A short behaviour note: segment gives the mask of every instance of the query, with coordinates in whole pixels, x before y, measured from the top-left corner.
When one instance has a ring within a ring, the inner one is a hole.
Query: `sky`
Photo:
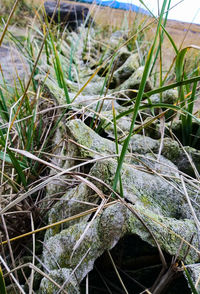
[[[168,18],[186,22],[191,22],[195,23],[200,24],[200,0],[182,0],[184,1],[178,0],[171,0],[171,5],[172,9],[170,10]],[[150,8],[153,13],[157,14],[158,12],[158,1],[161,9],[162,4],[164,0],[143,0],[144,3]],[[119,0],[117,1],[122,2],[131,3],[140,6],[144,9],[144,7],[139,0]]]

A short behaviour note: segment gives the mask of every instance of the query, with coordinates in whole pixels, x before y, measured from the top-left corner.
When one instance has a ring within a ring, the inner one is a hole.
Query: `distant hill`
[[[124,3],[114,0],[113,1],[111,0],[106,1],[102,0],[77,0],[77,2],[89,3],[93,3],[101,6],[105,6],[116,9],[126,10],[133,11],[137,13],[141,13],[147,15],[149,15],[149,12],[146,10],[136,5],[129,3]]]

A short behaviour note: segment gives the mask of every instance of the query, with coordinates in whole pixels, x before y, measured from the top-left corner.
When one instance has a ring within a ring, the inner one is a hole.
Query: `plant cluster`
[[[29,293],[33,290],[34,272],[42,276],[46,274],[34,265],[36,258],[39,265],[41,261],[36,255],[41,253],[41,246],[35,247],[36,232],[44,231],[45,225],[44,221],[46,213],[52,204],[46,207],[44,202],[45,186],[48,181],[49,168],[53,166],[51,155],[56,147],[52,140],[53,136],[61,121],[68,120],[75,117],[87,120],[87,124],[98,133],[103,133],[108,125],[112,125],[114,129],[114,138],[118,163],[114,179],[112,184],[113,196],[119,183],[120,193],[123,198],[123,186],[121,180],[121,172],[131,138],[136,133],[158,122],[161,130],[161,140],[166,135],[165,129],[170,129],[170,123],[165,121],[166,113],[170,112],[181,121],[181,132],[171,135],[179,141],[180,146],[191,146],[196,148],[199,144],[200,132],[200,120],[199,111],[194,112],[194,106],[199,97],[199,84],[200,78],[198,56],[192,65],[187,65],[187,54],[192,50],[198,51],[200,48],[193,46],[178,48],[166,28],[168,13],[171,4],[171,0],[164,0],[158,19],[151,12],[151,19],[146,20],[138,16],[138,23],[133,27],[129,28],[124,20],[124,32],[114,48],[109,48],[110,33],[99,27],[94,28],[92,23],[83,30],[79,30],[77,34],[70,32],[59,24],[55,26],[52,22],[48,22],[43,8],[35,12],[35,18],[26,37],[20,38],[10,31],[9,26],[12,22],[16,23],[15,12],[20,18],[22,12],[20,7],[30,10],[30,3],[24,1],[17,3],[13,11],[11,3],[5,0],[1,0],[3,16],[8,10],[12,13],[1,22],[0,46],[4,43],[17,48],[28,68],[27,78],[23,80],[16,71],[14,81],[8,83],[4,69],[0,67],[0,126],[1,198],[0,202],[1,212],[1,260],[3,271],[0,271],[0,293],[6,293],[5,279],[7,284],[12,281],[21,293],[26,293],[19,281],[25,280]],[[140,84],[133,98],[128,100],[129,108],[117,114],[114,103],[119,97],[118,93],[112,92],[112,101],[112,117],[103,120],[101,115],[104,100],[107,96],[115,67],[117,63],[120,50],[123,46],[127,46],[128,50],[133,53],[137,52],[140,57],[140,65],[144,67]],[[89,108],[89,112],[85,112],[85,107],[78,108],[74,105],[97,75],[102,77],[102,83],[97,90],[98,102],[95,109]],[[163,38],[168,38],[175,56],[168,71],[163,73]],[[118,120],[127,117],[132,118],[129,131],[123,138],[118,136]],[[163,98],[164,92],[171,89],[178,89],[178,99],[172,104],[166,104]],[[151,43],[146,41],[146,29],[152,26],[157,27]],[[147,109],[151,109],[150,119],[138,123],[141,112]],[[31,252],[33,260],[20,264],[18,260],[23,257],[24,252]],[[187,270],[183,265],[193,293],[198,293]],[[91,70],[83,74],[79,56]],[[155,85],[154,89],[145,91],[145,87],[149,79]],[[160,99],[159,103],[153,103],[150,99],[153,94],[159,94]],[[29,235],[28,242],[32,242],[32,248],[26,243],[20,242],[22,237]],[[27,266],[30,282],[24,272]],[[18,269],[22,270],[22,277],[18,277]],[[149,102],[146,104],[141,103],[145,98]],[[174,75],[174,80],[170,81],[169,76]],[[122,143],[122,150],[119,149],[119,143]],[[41,233],[40,238],[42,243],[43,234]],[[71,181],[69,186],[76,185]],[[14,239],[18,236],[19,243]],[[3,247],[6,242],[9,247]],[[80,47],[84,48],[80,54]],[[198,180],[198,173],[194,172]],[[13,238],[13,242],[8,241]]]

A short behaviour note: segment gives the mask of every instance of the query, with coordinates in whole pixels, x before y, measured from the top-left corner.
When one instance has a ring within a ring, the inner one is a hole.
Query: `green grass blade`
[[[158,88],[147,92],[143,93],[143,98],[147,98],[155,94],[157,94],[165,91],[171,89],[181,86],[194,83],[200,81],[200,75],[192,78],[186,79],[188,80],[183,80],[179,82],[173,83],[169,85],[161,87]]]
[[[56,49],[53,36],[50,30],[49,32],[51,44],[55,59],[53,62],[54,68],[56,75],[56,76],[58,83],[59,87],[62,88],[62,84],[59,73],[60,63],[57,50]]]
[[[41,151],[45,150],[48,144],[50,137],[51,139],[53,135],[58,127],[60,122],[63,118],[65,115],[67,111],[67,109],[65,109],[60,115],[57,121],[55,121],[55,123],[51,130],[50,131],[50,132],[45,142],[44,141],[43,149]],[[36,161],[32,169],[33,170],[37,170],[38,166],[38,162]],[[39,127],[39,133],[42,132],[42,118],[41,121],[41,131]],[[41,144],[40,141],[39,139],[38,142],[38,147]],[[39,138],[40,138],[39,136],[38,140]]]
[[[107,83],[109,79],[110,74],[112,67],[113,64],[116,56],[117,54],[117,52],[113,54],[112,58],[108,67],[108,71],[105,77],[103,85],[100,92],[100,97],[102,96]],[[100,102],[98,100],[95,110],[96,113],[100,113],[104,102],[102,101],[100,106]],[[90,125],[91,129],[94,123],[94,121],[97,116],[98,115],[94,114]],[[96,131],[98,133],[100,129],[102,126],[102,124],[100,123]]]
[[[36,112],[34,108],[32,119],[31,119],[30,123],[28,123],[27,133],[26,136],[27,136],[26,149],[28,151],[30,151],[33,146],[33,143],[35,142],[33,142],[35,130],[35,114]]]
[[[0,160],[3,160],[4,158],[5,157],[5,162],[9,163],[7,164],[12,164],[12,161],[9,155],[7,153],[6,156],[4,156],[4,152],[0,151]],[[22,169],[23,168],[24,169],[28,167],[23,163],[23,162],[18,160],[18,162]]]
[[[176,58],[176,64],[175,68],[176,74],[176,78],[177,82],[179,82],[183,80],[184,76],[183,67],[184,69],[184,59],[186,52],[187,54],[188,48],[185,48],[181,50],[178,54]],[[180,101],[182,102],[182,106],[185,106],[184,101],[184,94],[183,87],[181,86],[178,88],[179,92]]]
[[[61,78],[62,84],[64,90],[66,101],[69,105],[71,103],[68,91],[64,77],[62,66],[61,66],[59,70]]]
[[[163,30],[168,38],[174,49],[177,55],[178,51],[178,50],[175,43],[170,35],[162,24],[161,25],[161,26]],[[156,19],[158,18],[151,12],[151,11],[145,3],[141,0],[139,0],[145,7],[155,20]],[[170,1],[171,3],[171,0]],[[168,6],[169,8],[169,5]],[[168,14],[168,11],[167,12]]]
[[[188,101],[188,109],[187,109],[190,114],[194,113],[193,112],[194,103],[196,95],[197,86],[197,82],[196,81],[193,85],[192,92],[191,96]],[[186,119],[187,133],[189,136],[189,144],[191,147],[191,142],[192,136],[191,138],[192,130],[192,116],[190,115],[188,115]]]
[[[180,81],[182,78],[183,73],[183,69],[184,63],[183,63],[186,52],[187,54],[188,48],[189,47],[182,49],[178,54],[176,58],[176,66],[175,71],[176,69],[176,75],[177,81]]]
[[[55,58],[55,63],[54,67],[55,69],[58,82],[60,88],[63,88],[64,90],[66,101],[69,105],[71,102],[69,96],[68,90],[66,84],[64,77],[64,75],[63,71],[59,57],[59,55],[57,51],[51,31],[50,32],[50,37],[53,50]]]
[[[4,279],[3,274],[1,267],[0,265],[0,293],[2,294],[6,294],[7,293]]]
[[[5,136],[7,132],[3,129],[3,131],[0,127],[0,134],[1,140],[0,138],[0,143],[4,148],[5,146],[6,143],[5,142],[4,134]],[[1,123],[0,125],[1,127]]]
[[[171,36],[163,26],[162,28],[164,31],[169,40],[173,47],[176,54],[178,53],[178,50],[174,41],[172,37]]]
[[[68,74],[68,78],[71,82],[72,80],[72,69],[73,57],[75,53],[73,52],[75,52],[74,47],[73,43],[72,45],[71,43],[70,54],[69,67]]]
[[[27,186],[27,183],[25,175],[21,166],[20,165],[19,161],[16,158],[13,152],[8,149],[7,150],[8,156],[9,156],[14,168],[15,168],[16,171],[18,175],[18,177],[20,181],[26,189]]]
[[[192,291],[193,294],[199,294],[198,291],[197,291],[195,286],[189,273],[185,266],[183,266],[186,276],[188,280],[188,282]]]
[[[197,85],[197,81],[195,81],[193,85],[192,93],[191,96],[189,100],[189,105],[191,106],[186,107],[185,95],[186,93],[187,95],[190,93],[190,89],[189,85],[182,85],[178,87],[179,98],[180,100],[180,105],[181,107],[186,109],[187,108],[188,111],[192,113],[193,109],[193,105],[196,94]],[[199,47],[193,46],[189,46],[187,47],[182,49],[178,54],[176,58],[176,63],[175,67],[176,75],[177,82],[180,82],[187,78],[185,73],[184,72],[184,64],[185,56],[189,49],[191,48],[200,49]],[[188,117],[184,115],[181,115],[182,127],[182,139],[183,145],[189,145],[191,141],[191,137],[192,123],[191,116]],[[193,73],[197,76],[198,71],[197,71]]]
[[[49,51],[48,36],[45,41],[44,47],[46,56],[46,59],[47,65],[50,65],[50,51],[49,53],[50,49]],[[43,34],[46,35],[46,27],[47,26],[43,25]]]
[[[158,56],[159,52],[161,51],[161,47],[164,39],[164,30],[162,30],[161,34],[160,35],[160,40],[159,45],[156,52],[152,67],[151,68],[150,75],[153,71],[153,69],[156,63]],[[168,13],[170,8],[171,2],[171,0],[169,0],[169,1],[166,14],[163,25],[162,26],[163,29],[166,27],[168,17]]]
[[[8,110],[6,103],[6,100],[5,99],[2,91],[0,87],[0,99],[1,97],[0,106],[0,110],[1,118],[2,118],[7,122],[9,121],[9,117]]]
[[[159,19],[155,36],[152,46],[149,51],[145,65],[143,74],[139,89],[136,100],[131,124],[128,136],[124,142],[120,156],[115,176],[113,184],[113,189],[116,190],[117,183],[119,178],[122,166],[128,147],[129,143],[135,123],[136,119],[139,109],[140,103],[142,99],[147,79],[149,75],[150,68],[154,50],[156,46],[157,39],[159,35],[159,32],[165,9],[168,0],[164,0],[163,3],[160,16]],[[140,0],[140,2],[144,2],[142,1]]]
[[[31,73],[33,71],[34,57],[34,53],[33,46],[30,35],[29,33],[27,40],[27,45],[30,58],[31,59],[28,59]],[[38,83],[33,77],[37,75],[39,71],[38,72],[38,68],[36,68],[34,74],[32,78],[32,82],[33,88],[36,93],[37,89]]]
[[[157,104],[146,104],[139,107],[140,112],[141,111],[147,109],[161,108],[162,109],[171,110],[182,113],[182,114],[190,116],[199,124],[200,124],[200,118],[199,120],[196,116],[189,112],[185,109],[181,108],[178,106],[173,105],[171,104],[159,103]],[[121,118],[125,116],[129,115],[134,112],[134,108],[132,108],[120,113],[120,114],[116,116],[116,121]],[[104,127],[106,128],[112,123],[110,122]],[[197,132],[196,134],[197,138],[199,134]],[[152,121],[152,123],[154,119],[156,119],[157,118],[153,118]],[[194,138],[194,144],[196,143]],[[200,128],[199,129],[200,131]]]
[[[183,114],[191,116],[193,119],[199,123],[200,123],[200,118],[199,120],[196,116],[189,112],[185,109],[181,108],[178,106],[170,104],[162,103],[157,103],[155,104],[149,104],[141,105],[139,108],[139,110],[143,110],[151,108],[164,108],[173,110],[179,112],[183,113]],[[129,115],[134,112],[134,108],[132,108],[120,113],[120,114],[116,116],[116,120],[117,120],[123,117]],[[104,127],[106,128],[110,123],[109,123]]]
[[[115,112],[114,103],[112,103],[113,117],[114,132],[115,140],[116,150],[116,154],[119,154],[119,147],[118,142],[117,127],[116,116]],[[120,196],[123,197],[123,186],[122,184],[121,173],[119,177],[120,189]],[[119,157],[117,158],[118,160],[119,163]]]
[[[184,78],[184,57],[188,50],[188,48],[183,48],[178,54],[176,59],[176,63],[175,67],[177,83],[183,80]],[[179,86],[178,89],[178,93],[181,104],[180,103],[181,107],[185,108],[185,95],[184,86]],[[181,115],[182,127],[182,139],[184,146],[186,143],[186,119],[185,115]]]

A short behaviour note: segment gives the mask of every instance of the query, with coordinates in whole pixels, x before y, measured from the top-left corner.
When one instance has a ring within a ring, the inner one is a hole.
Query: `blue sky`
[[[180,21],[197,23],[200,24],[200,0],[182,0],[184,1],[176,0],[171,0],[171,7],[176,6],[170,10],[169,14],[169,18],[171,19],[175,19]],[[163,0],[143,0],[144,4],[145,3],[156,15],[158,11],[158,1],[160,6],[161,7]],[[139,0],[118,0],[119,2],[123,2],[130,3],[143,7],[140,2]]]

